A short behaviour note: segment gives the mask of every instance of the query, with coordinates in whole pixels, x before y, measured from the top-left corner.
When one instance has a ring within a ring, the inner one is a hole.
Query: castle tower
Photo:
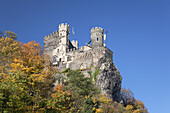
[[[66,22],[65,24],[63,23],[59,25],[59,31],[58,29],[59,37],[57,44],[58,42],[58,46],[60,50],[58,50],[62,52],[66,52],[66,51],[69,47],[69,27],[70,29],[69,24],[68,26]]]
[[[69,47],[69,26],[66,22],[65,24],[63,23],[59,25],[58,36],[57,47],[53,52],[53,56],[54,56],[58,57],[56,59],[56,61],[62,62],[65,62],[67,60],[66,57],[66,51]]]
[[[92,48],[101,47],[105,44],[102,43],[104,43],[103,39],[104,33],[103,35],[104,31],[103,28],[99,27],[100,28],[96,27],[94,28],[92,28],[91,31],[91,36]]]

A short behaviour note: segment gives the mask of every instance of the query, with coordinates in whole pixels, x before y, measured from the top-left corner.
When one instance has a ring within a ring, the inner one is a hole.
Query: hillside
[[[68,68],[62,71],[58,71],[55,67],[51,65],[50,60],[46,54],[42,54],[41,46],[38,42],[33,41],[26,43],[22,43],[16,40],[16,35],[12,32],[5,32],[5,36],[0,36],[0,96],[0,112],[12,112],[16,113],[21,112],[35,112],[64,113],[68,112],[93,113],[111,113],[115,112],[134,113],[147,113],[147,110],[144,105],[140,100],[136,100],[132,92],[128,90],[121,88],[121,76],[119,72],[113,63],[111,59],[101,59],[98,65],[100,67],[91,67],[90,70],[83,69],[71,70]],[[89,75],[88,77],[83,74],[85,70]],[[57,82],[56,86],[53,85]]]

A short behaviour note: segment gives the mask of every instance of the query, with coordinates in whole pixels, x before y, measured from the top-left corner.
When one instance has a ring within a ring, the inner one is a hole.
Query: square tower
[[[103,36],[104,31],[103,28],[99,27],[100,28],[96,27],[94,28],[92,28],[91,31],[91,36],[92,48],[101,47],[103,47],[104,43],[103,45],[104,42],[103,39],[104,34]]]

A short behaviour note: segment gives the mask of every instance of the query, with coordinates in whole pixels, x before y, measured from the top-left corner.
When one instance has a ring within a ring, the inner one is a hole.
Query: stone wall
[[[112,51],[111,52],[108,48],[104,47],[98,47],[98,48],[87,50],[89,51],[78,51],[80,50],[71,51],[67,53],[68,54],[66,55],[71,57],[71,61],[69,62],[68,63],[69,66],[67,67],[69,67],[73,70],[79,69],[81,68],[82,70],[82,68],[86,69],[92,66],[97,66],[99,62],[100,59],[104,57],[107,58],[112,59],[113,54]]]
[[[57,31],[55,32],[53,32],[53,33],[49,35],[44,37],[44,52],[52,58],[53,54],[53,50],[57,47],[58,33]]]

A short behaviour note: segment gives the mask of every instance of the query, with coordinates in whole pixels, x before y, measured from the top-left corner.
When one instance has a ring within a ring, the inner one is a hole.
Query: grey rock
[[[106,94],[107,97],[112,99],[118,102],[120,101],[120,96],[121,84],[122,78],[118,70],[114,64],[113,63],[111,59],[102,59],[100,66],[100,72],[98,76],[97,75],[97,80],[96,84],[98,88],[99,87],[100,88],[102,93],[105,94]]]

